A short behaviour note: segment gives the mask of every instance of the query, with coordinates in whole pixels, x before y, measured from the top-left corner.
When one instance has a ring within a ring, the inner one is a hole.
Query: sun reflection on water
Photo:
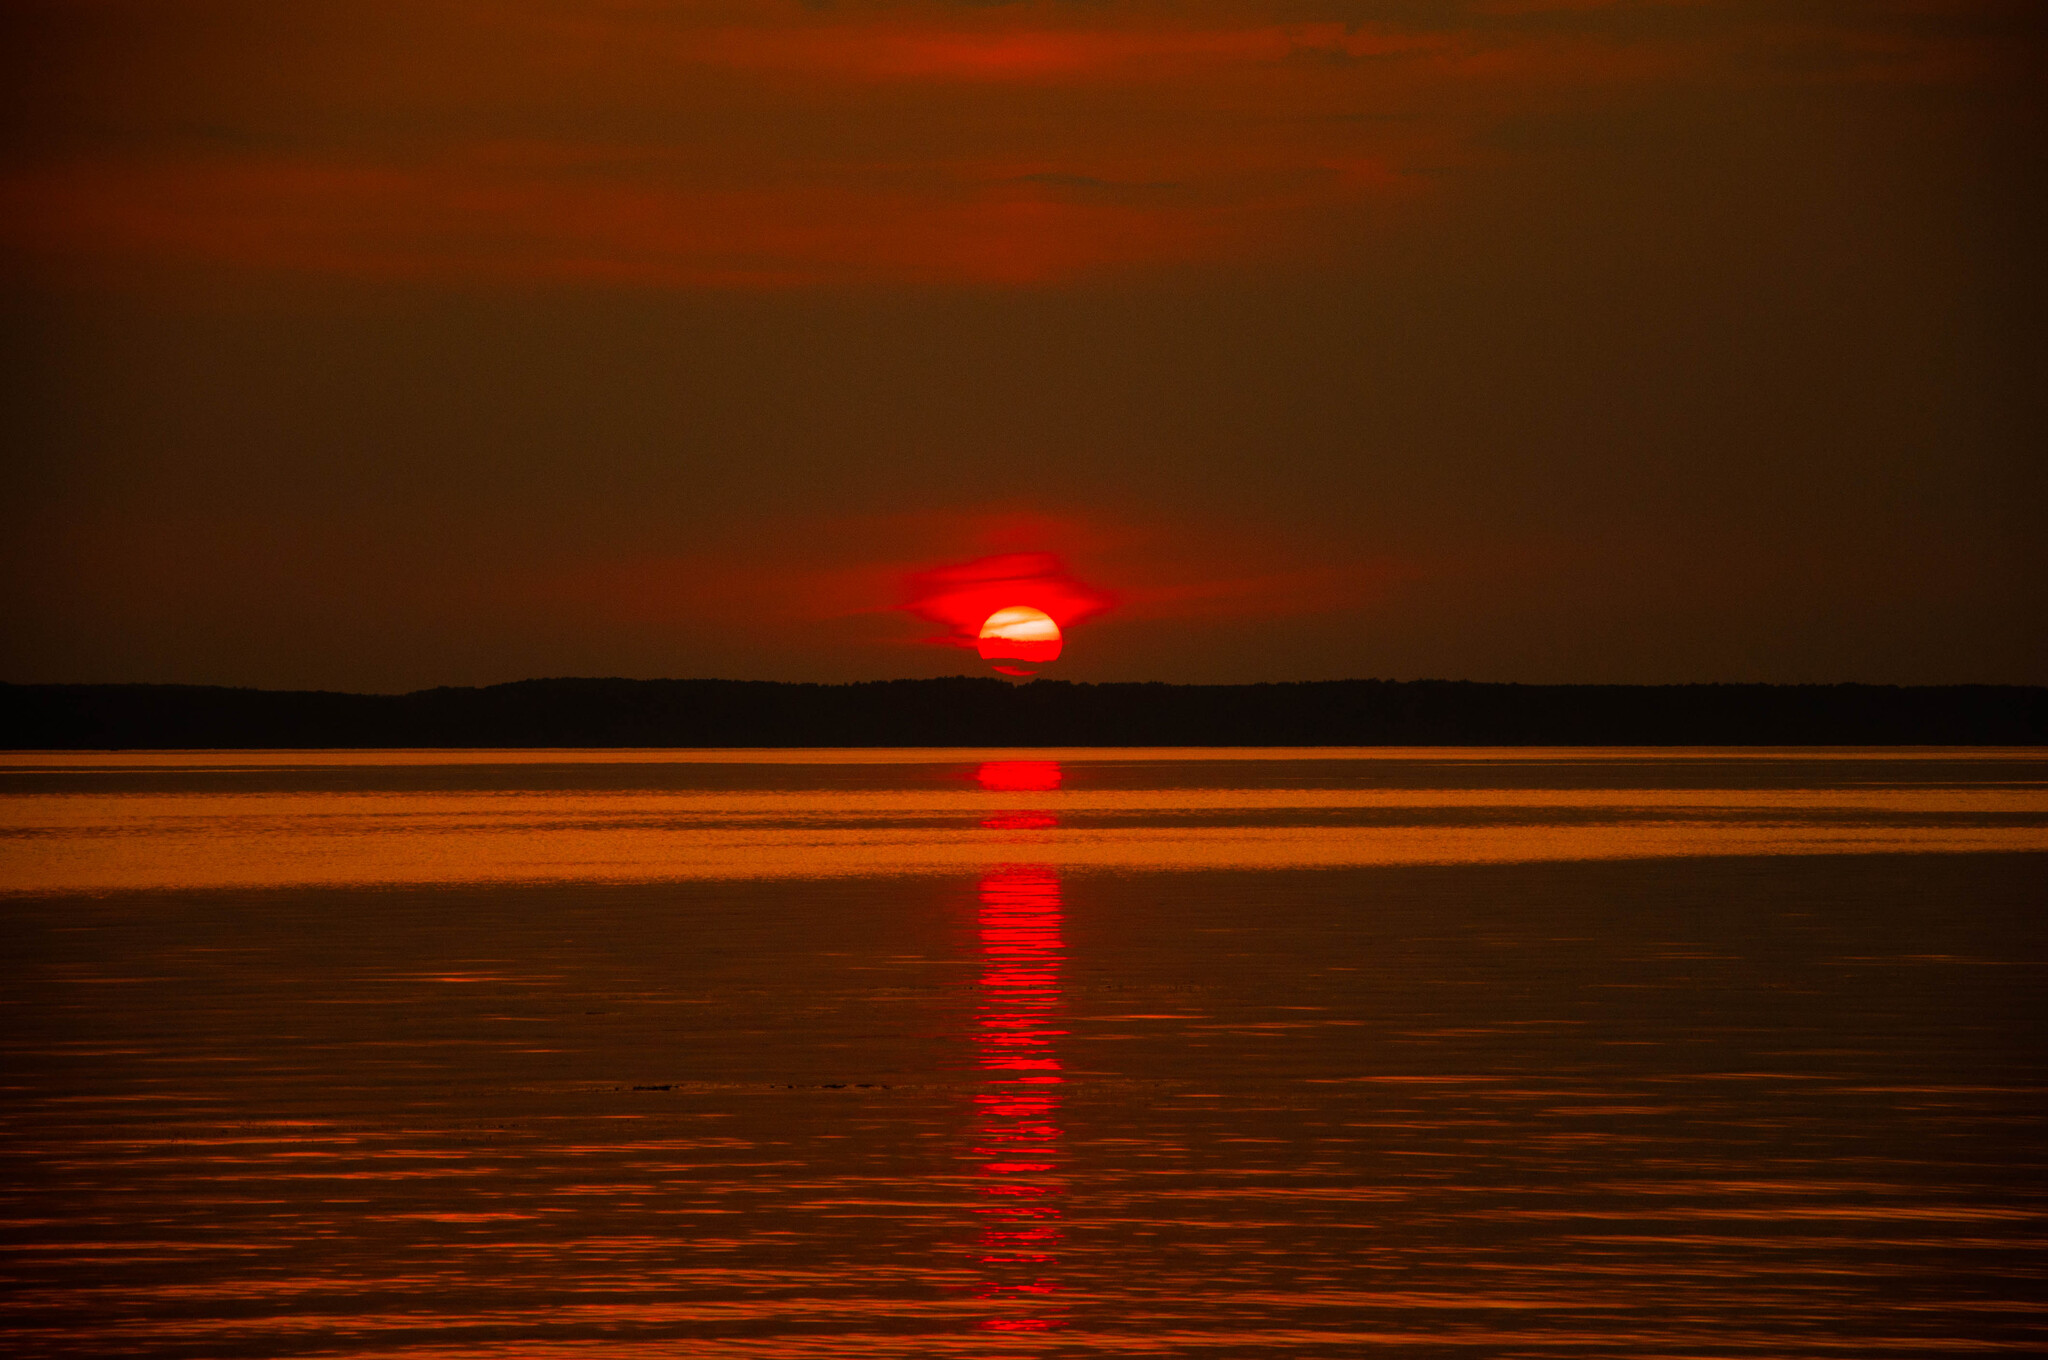
[[[1912,1356],[2043,1349],[2044,1091],[2038,1024],[2048,767],[2035,755],[1598,754],[1074,755],[886,754],[627,753],[210,753],[20,757],[0,803],[10,974],[0,998],[1,1326],[13,1355],[266,1354],[887,1360],[1151,1353],[1290,1358],[1393,1353]],[[1073,961],[1068,961],[1065,887],[1077,887]]]
[[[1053,792],[1061,788],[1062,770],[1059,762],[1050,760],[1003,760],[982,762],[975,771],[975,779],[982,789],[994,792]],[[983,830],[1012,831],[1054,830],[1060,823],[1051,812],[1041,809],[1000,810],[979,821]]]
[[[1061,788],[1062,772],[1060,762],[1053,760],[998,760],[981,762],[976,771],[977,784],[985,790],[1004,792],[1051,792]]]
[[[975,1296],[1005,1309],[980,1321],[983,1330],[1006,1332],[1045,1331],[1060,1326],[1054,1277],[1062,1231],[1061,1129],[1059,1119],[1060,1062],[1057,1053],[1060,969],[1064,958],[1059,877],[1049,867],[1005,866],[985,876],[979,886],[979,935],[982,954],[974,1038],[983,1087],[974,1097],[973,1152],[978,1180],[976,1258],[983,1274]]]

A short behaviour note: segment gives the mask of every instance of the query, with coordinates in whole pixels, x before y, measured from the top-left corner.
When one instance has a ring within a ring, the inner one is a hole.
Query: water
[[[11,756],[0,762],[0,878],[9,969],[0,1065],[0,1323],[11,1355],[987,1356],[991,1355],[1926,1356],[2043,1350],[2048,889],[2048,756],[2026,751],[1873,753],[1461,752],[322,753]]]

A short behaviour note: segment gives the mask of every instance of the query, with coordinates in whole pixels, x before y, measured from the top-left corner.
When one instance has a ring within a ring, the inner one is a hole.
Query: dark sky
[[[389,689],[569,674],[855,680],[978,668],[899,607],[908,576],[993,552],[1048,552],[1122,603],[1072,631],[1058,674],[1077,679],[1459,678],[1538,681],[2048,681],[2048,370],[2042,6],[2029,0],[875,3],[379,0],[7,0],[0,217],[8,343],[0,678]]]

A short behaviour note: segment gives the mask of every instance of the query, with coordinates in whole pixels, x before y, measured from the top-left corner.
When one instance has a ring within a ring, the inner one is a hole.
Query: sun
[[[1063,646],[1058,624],[1043,611],[1027,605],[1013,605],[998,609],[989,615],[979,629],[978,652],[1000,674],[1022,677],[1034,676],[1038,667],[1057,658]]]

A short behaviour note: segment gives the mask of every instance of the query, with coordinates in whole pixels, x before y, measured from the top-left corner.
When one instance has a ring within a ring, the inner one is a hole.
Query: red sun
[[[1068,574],[1057,557],[1047,553],[1005,554],[918,573],[908,579],[906,609],[922,618],[944,625],[947,633],[934,641],[976,649],[1000,674],[1027,677],[1062,654],[1065,635],[1074,624],[1112,607],[1117,601],[1112,593],[1081,583]]]
[[[1056,622],[1043,611],[1024,605],[1013,605],[996,610],[984,622],[978,635],[978,651],[999,673],[1017,676],[1034,676],[1038,667],[1055,660],[1062,650],[1062,637]]]

